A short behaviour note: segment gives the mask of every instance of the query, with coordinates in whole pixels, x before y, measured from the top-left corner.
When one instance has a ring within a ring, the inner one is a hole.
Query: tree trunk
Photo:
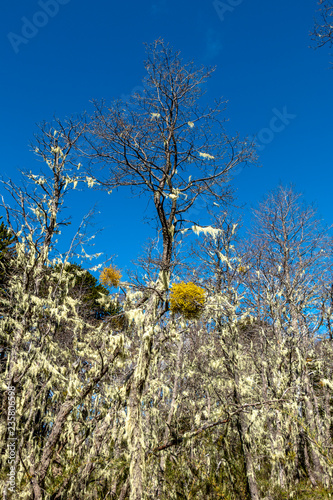
[[[305,395],[305,407],[306,421],[307,425],[310,430],[312,437],[317,441],[321,441],[323,436],[320,436],[320,432],[315,423],[320,421],[320,415],[315,411],[312,399],[312,395],[313,391],[311,387],[308,375],[306,371],[305,376],[305,385],[304,389]],[[320,461],[319,454],[313,443],[309,443],[307,448],[312,463],[308,462],[307,467],[310,474],[310,467],[311,469],[311,475],[317,484],[323,484],[328,485],[329,481],[328,477],[325,470]]]
[[[145,459],[145,443],[144,434],[142,426],[142,396],[145,383],[147,378],[151,357],[153,330],[145,334],[140,348],[137,365],[134,371],[130,389],[126,427],[126,432],[130,458],[129,482],[130,488],[130,500],[141,500],[145,498],[145,484],[146,480]]]
[[[172,396],[172,400],[170,406],[167,422],[167,426],[165,427],[164,438],[164,443],[167,443],[170,433],[170,427],[172,420],[176,403],[178,392],[178,386],[180,375],[181,359],[181,355],[183,344],[183,339],[179,343],[178,350],[176,366],[176,373],[174,381]],[[159,481],[158,487],[157,498],[160,498],[161,494],[163,490],[164,472],[165,472],[166,456],[163,454],[161,454],[160,465],[160,471],[161,481]]]
[[[237,427],[240,439],[242,451],[244,459],[244,464],[246,473],[248,490],[251,500],[260,500],[259,492],[256,480],[252,454],[251,455],[250,445],[247,439],[246,434],[247,429],[246,418],[244,412],[240,412],[237,417]],[[234,399],[237,405],[241,407],[241,398],[237,386],[239,376],[235,375]]]

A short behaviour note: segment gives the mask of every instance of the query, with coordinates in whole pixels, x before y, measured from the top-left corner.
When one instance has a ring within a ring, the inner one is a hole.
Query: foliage
[[[182,282],[180,283],[174,283],[171,288],[170,299],[170,309],[173,314],[180,314],[187,319],[195,319],[200,317],[205,301],[205,290],[191,282],[186,283]]]
[[[114,287],[118,287],[120,282],[121,276],[122,276],[119,270],[111,266],[110,266],[103,269],[100,275],[100,279],[101,283],[105,286]]]

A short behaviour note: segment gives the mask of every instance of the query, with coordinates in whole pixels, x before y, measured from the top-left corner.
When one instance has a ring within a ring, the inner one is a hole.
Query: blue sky
[[[218,67],[207,85],[207,100],[222,96],[229,101],[226,115],[230,120],[228,130],[245,135],[258,135],[261,168],[254,167],[241,171],[234,178],[238,204],[246,204],[243,210],[246,224],[250,208],[279,183],[294,183],[297,190],[303,192],[307,201],[316,203],[320,215],[329,224],[333,224],[332,197],[332,160],[333,72],[330,63],[333,59],[327,48],[312,50],[310,35],[317,6],[316,0],[271,1],[263,0],[226,0],[219,3],[229,6],[224,13],[210,1],[145,0],[121,2],[77,0],[3,0],[1,21],[1,139],[1,174],[17,178],[16,168],[36,170],[39,166],[28,147],[38,122],[51,120],[54,115],[62,118],[91,109],[91,99],[112,100],[129,94],[140,85],[144,74],[143,62],[145,55],[144,44],[161,37],[182,53],[184,60],[193,59],[196,63]],[[115,263],[123,269],[138,255],[148,236],[154,234],[149,226],[143,223],[147,202],[119,191],[109,196],[104,193],[78,193],[67,202],[73,221],[73,231],[81,216],[98,200],[101,213],[95,221],[106,230],[96,238],[95,251],[117,256]],[[278,127],[275,117],[283,114],[285,123]]]

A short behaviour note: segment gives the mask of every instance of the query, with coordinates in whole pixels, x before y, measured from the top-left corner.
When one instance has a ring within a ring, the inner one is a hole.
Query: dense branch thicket
[[[331,0],[319,0],[320,9],[319,10],[319,14],[316,20],[314,29],[312,33],[312,38],[315,42],[317,47],[321,47],[328,44],[331,48],[333,41],[333,5]]]
[[[91,120],[43,126],[35,149],[46,165],[41,174],[25,173],[24,187],[4,183],[13,201],[2,200],[8,223],[0,226],[0,277],[1,465],[0,482],[4,498],[64,499],[203,499],[253,500],[299,498],[328,498],[333,492],[332,244],[328,228],[323,228],[314,211],[292,188],[279,186],[256,208],[249,236],[241,236],[238,224],[225,209],[213,212],[212,226],[204,227],[188,218],[188,211],[203,195],[208,205],[228,202],[227,175],[237,164],[254,160],[252,147],[237,137],[229,138],[217,118],[218,108],[201,110],[197,102],[208,73],[185,63],[160,41],[148,49],[146,92],[127,105],[116,103],[109,107],[98,104]],[[151,200],[161,244],[157,249],[158,257],[146,259],[146,271],[134,281],[122,281],[121,271],[109,266],[101,272],[101,284],[85,269],[71,261],[70,254],[56,255],[56,239],[60,237],[64,197],[80,183],[107,189],[129,186]],[[90,158],[88,172],[78,163],[79,155]],[[178,246],[189,249],[192,241],[194,247],[179,259]]]

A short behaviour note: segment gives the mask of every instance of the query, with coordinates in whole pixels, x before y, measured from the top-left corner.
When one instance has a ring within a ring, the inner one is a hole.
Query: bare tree
[[[80,452],[84,447],[87,428],[103,418],[101,413],[97,417],[93,401],[88,397],[108,374],[121,352],[119,336],[107,334],[111,326],[105,322],[99,325],[82,314],[81,296],[73,291],[77,278],[85,272],[68,264],[66,257],[62,259],[55,251],[55,240],[66,221],[61,219],[62,205],[67,192],[81,180],[77,174],[77,166],[74,148],[84,131],[84,124],[70,120],[62,125],[58,120],[53,127],[44,123],[38,137],[35,151],[46,167],[38,175],[27,171],[24,176],[22,188],[11,181],[2,181],[12,198],[11,203],[4,199],[2,205],[6,212],[8,224],[15,238],[15,252],[10,263],[10,279],[0,292],[0,343],[6,346],[6,365],[1,377],[2,384],[16,401],[16,411],[8,410],[8,396],[4,394],[1,415],[2,468],[6,471],[8,467],[6,443],[17,428],[14,458],[10,462],[16,473],[16,494],[29,495],[35,499],[50,498],[54,486],[50,480],[59,468],[64,474],[62,483],[66,483],[67,472],[72,466],[73,454]],[[71,347],[59,340],[58,331],[70,332]],[[13,493],[13,488],[2,475],[1,480],[5,496],[7,490]],[[98,452],[98,431],[94,437],[90,455]],[[69,447],[68,433],[73,437],[74,445]],[[60,449],[67,460],[62,461],[57,454]],[[61,489],[63,485],[60,480],[55,486]],[[13,420],[11,429],[6,423]]]
[[[319,0],[318,4],[320,5],[319,14],[319,18],[317,18],[313,32],[311,34],[312,38],[315,42],[317,47],[321,47],[325,45],[329,45],[331,47],[333,43],[333,5],[331,0]]]
[[[329,425],[330,419],[330,410],[321,417],[319,412],[324,410],[325,390],[318,396],[313,377],[324,377],[318,357],[318,341],[323,333],[323,301],[327,300],[326,286],[331,280],[331,239],[328,231],[317,218],[315,209],[301,201],[301,195],[289,187],[279,186],[274,192],[270,193],[254,212],[255,221],[251,230],[251,248],[244,259],[244,279],[247,289],[247,303],[263,326],[257,329],[257,341],[254,346],[259,345],[257,367],[262,379],[266,394],[278,397],[287,392],[289,400],[268,422],[271,432],[273,453],[280,457],[272,471],[272,483],[278,477],[281,488],[298,475],[294,468],[287,467],[286,442],[292,444],[301,471],[302,463],[313,486],[323,483],[326,487],[332,479],[329,473],[329,463],[322,452],[330,439]],[[294,424],[285,415],[295,415]],[[311,363],[316,358],[318,365]],[[320,420],[322,425],[315,426]]]
[[[141,400],[150,365],[158,320],[166,312],[165,299],[170,277],[170,269],[174,254],[175,242],[186,222],[187,214],[199,198],[204,199],[206,204],[226,203],[230,196],[229,175],[237,165],[251,163],[255,159],[253,144],[227,135],[221,113],[224,109],[222,101],[215,103],[213,107],[200,108],[198,101],[202,94],[205,83],[212,74],[212,70],[198,69],[191,63],[183,63],[179,54],[174,52],[159,39],[147,48],[145,90],[142,95],[135,95],[129,103],[116,102],[108,108],[104,102],[95,104],[95,112],[90,127],[90,133],[86,135],[89,148],[86,152],[93,162],[88,174],[102,187],[108,190],[124,186],[129,186],[134,193],[146,195],[153,204],[162,244],[158,278],[149,296],[140,307],[144,309],[144,321],[142,325],[142,340],[137,356],[137,363],[131,380],[128,405],[127,432],[130,455],[130,474],[131,500],[138,500],[144,497],[145,479],[145,439],[142,429]],[[99,174],[96,164],[102,165],[103,169]]]

